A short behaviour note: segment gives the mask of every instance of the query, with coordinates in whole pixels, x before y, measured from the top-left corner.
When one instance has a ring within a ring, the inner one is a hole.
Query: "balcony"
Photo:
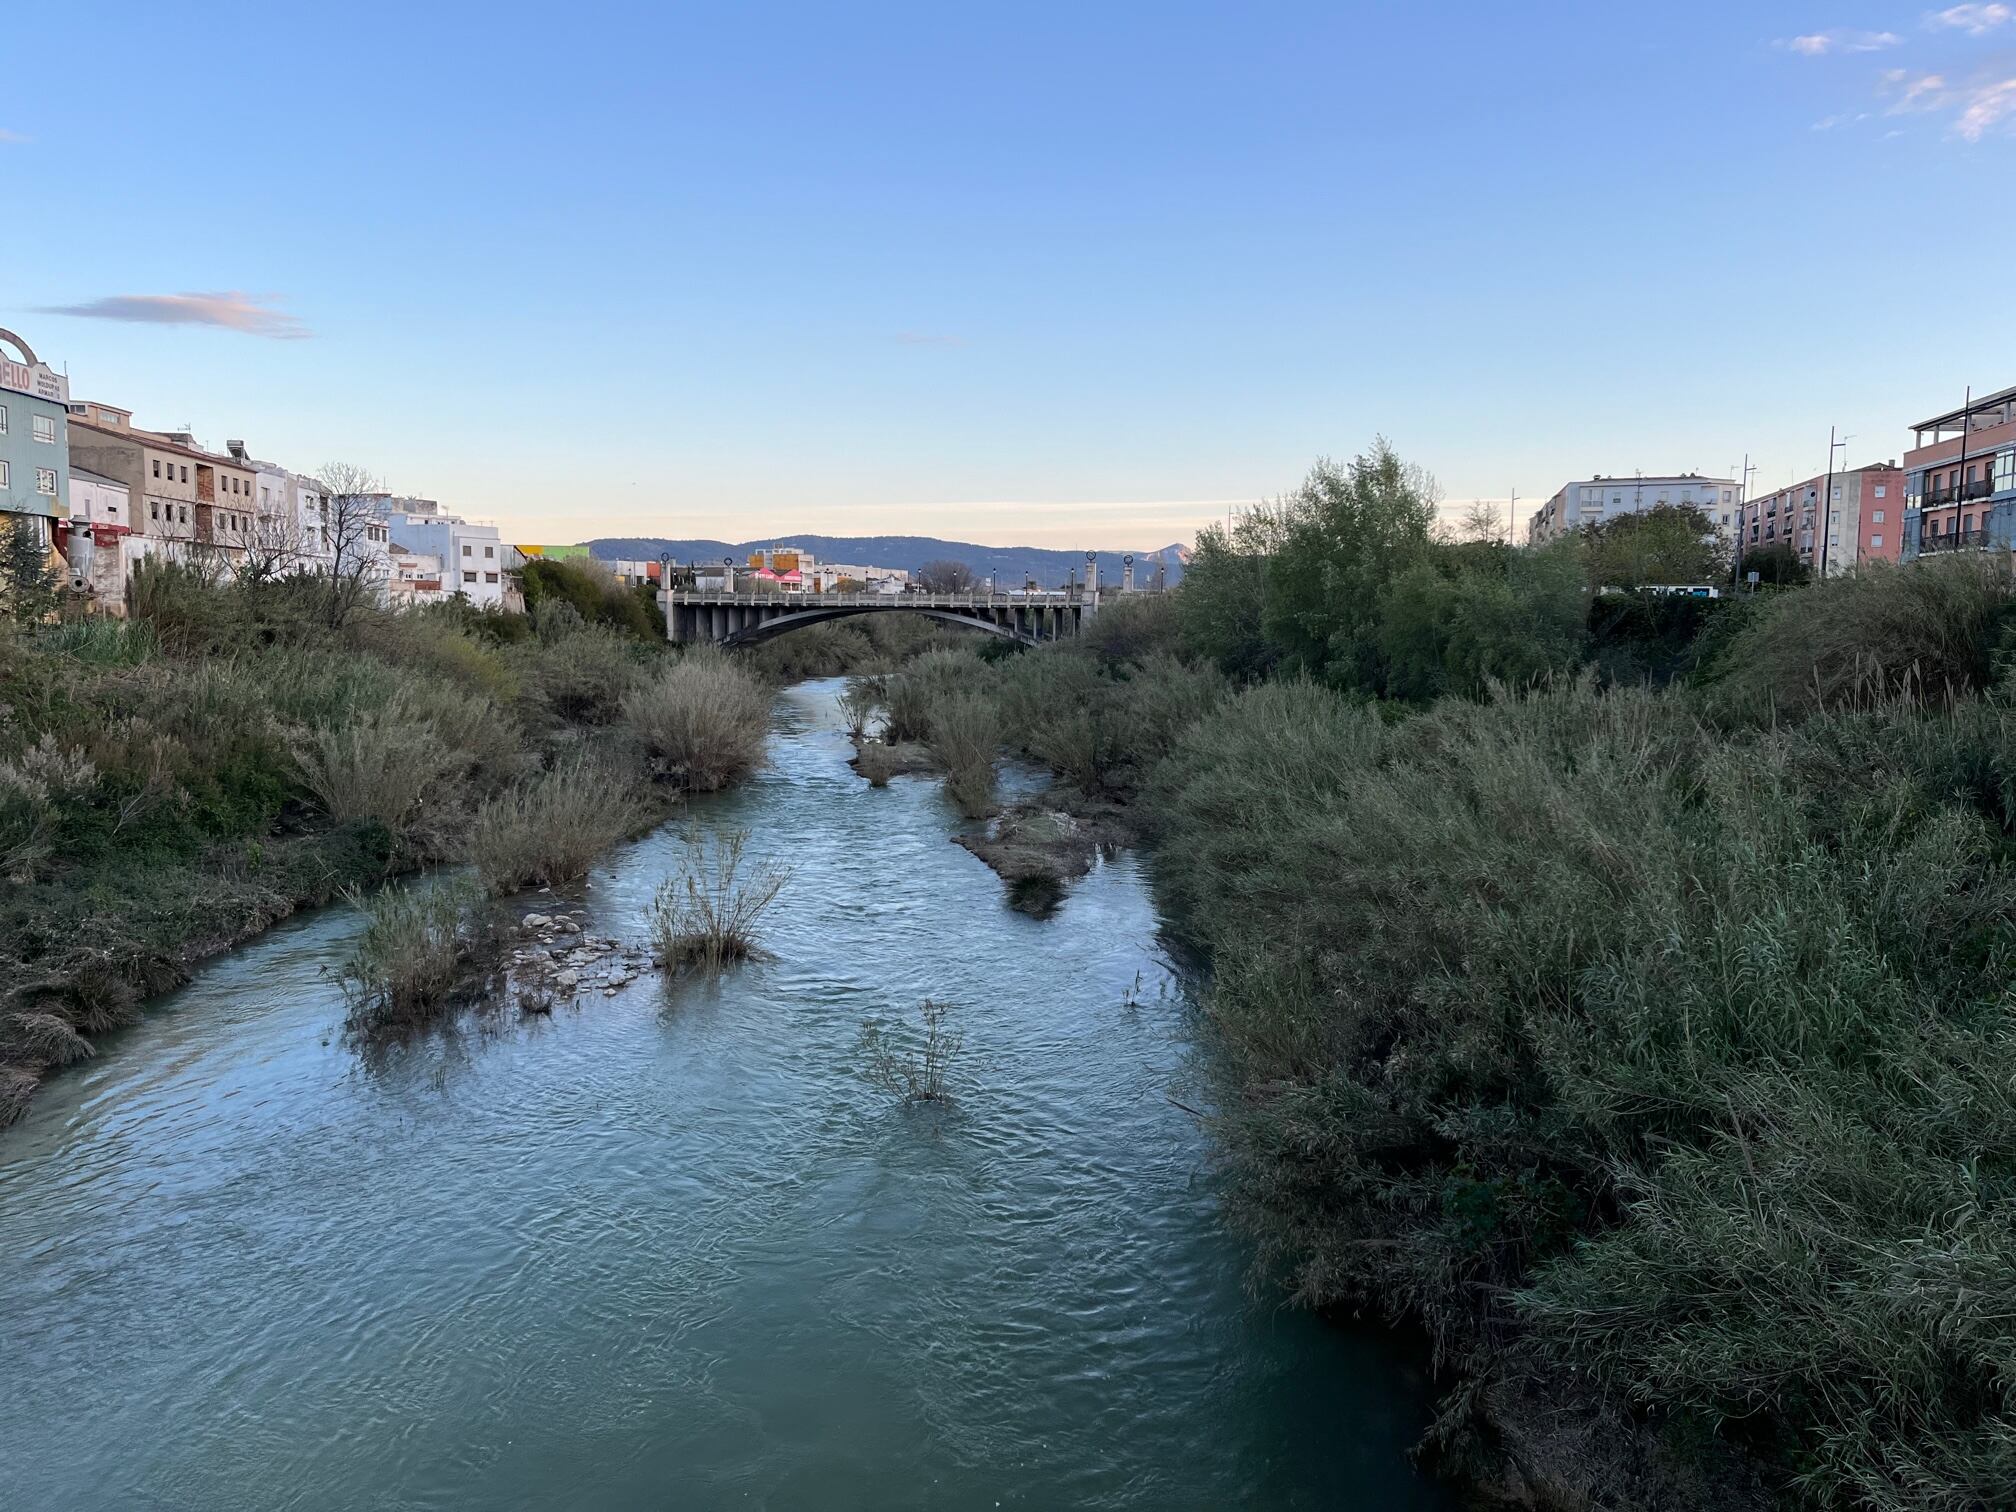
[[[1983,529],[1959,531],[1921,537],[1919,548],[1921,554],[1987,548],[1990,543],[1988,530]]]
[[[1926,490],[1923,496],[1921,507],[1937,507],[1989,497],[1996,491],[1993,479],[1983,478],[1952,487]]]

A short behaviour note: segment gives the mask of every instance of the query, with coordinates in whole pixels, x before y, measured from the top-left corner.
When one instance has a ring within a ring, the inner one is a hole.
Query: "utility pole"
[[[1738,479],[1738,498],[1736,514],[1736,541],[1732,570],[1732,585],[1738,587],[1743,585],[1742,563],[1747,537],[1747,488],[1750,475],[1754,470],[1746,452]]]
[[[1517,497],[1515,484],[1511,491],[1511,495],[1508,505],[1508,531],[1507,542],[1508,546],[1516,545],[1516,507]]]
[[[1827,468],[1821,503],[1820,532],[1816,546],[1817,576],[1824,581],[1827,564],[1827,541],[1831,520],[1831,494],[1835,452],[1846,447],[1846,439],[1836,442],[1836,427],[1830,426],[1830,436]]]

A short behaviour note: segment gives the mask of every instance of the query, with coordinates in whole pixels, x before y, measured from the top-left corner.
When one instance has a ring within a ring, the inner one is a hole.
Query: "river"
[[[1216,1220],[1203,1134],[1167,1094],[1183,1068],[1187,1011],[1136,859],[1104,863],[1044,921],[1009,911],[996,877],[946,838],[958,821],[929,778],[870,789],[848,768],[830,681],[780,695],[770,767],[739,790],[695,803],[694,823],[749,828],[752,848],[797,868],[765,930],[776,959],[668,991],[654,978],[500,1030],[441,1035],[367,1063],[343,1042],[341,994],[325,973],[357,926],[347,908],[297,918],[211,966],[87,1063],[51,1081],[0,1150],[0,1503],[29,1512],[57,1509],[592,1508],[1430,1508],[1450,1505],[1404,1458],[1424,1424],[1423,1386],[1401,1350],[1246,1294],[1244,1246]],[[944,1115],[900,1107],[861,1078],[856,1043],[864,1017],[911,1015],[926,995],[955,1002],[966,1038],[959,1103]],[[630,940],[681,842],[669,828],[623,848],[581,888],[591,929]]]

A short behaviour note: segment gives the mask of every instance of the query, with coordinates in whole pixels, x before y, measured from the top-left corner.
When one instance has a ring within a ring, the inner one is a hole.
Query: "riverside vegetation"
[[[579,878],[608,845],[647,824],[687,791],[719,788],[760,760],[767,696],[750,672],[714,650],[672,654],[635,612],[638,596],[589,564],[543,563],[528,584],[529,616],[482,613],[454,603],[393,613],[350,607],[332,615],[327,579],[249,576],[225,585],[194,566],[147,563],[135,575],[129,619],[44,624],[45,603],[14,603],[0,630],[0,1126],[20,1115],[42,1073],[90,1054],[92,1037],[135,1019],[140,999],[183,980],[192,963],[295,910],[427,865],[472,862],[478,882],[411,893],[396,887],[365,900],[366,933],[345,973],[357,1028],[407,1026],[443,1009],[484,930],[485,897]]]
[[[1203,1064],[1230,1218],[1256,1242],[1260,1270],[1308,1307],[1372,1311],[1423,1327],[1453,1388],[1426,1451],[1443,1469],[1549,1506],[1971,1508],[2005,1503],[2016,1476],[2016,962],[2016,588],[2005,565],[1959,557],[1719,601],[1650,599],[1601,589],[1727,576],[1700,517],[1666,510],[1537,552],[1437,535],[1429,483],[1381,447],[1225,530],[1205,530],[1180,592],[1105,608],[1082,639],[999,661],[921,662],[889,692],[885,718],[928,740],[933,710],[989,698],[1016,748],[1060,773],[1058,808],[1119,814],[1143,838],[1173,927],[1208,963]]]

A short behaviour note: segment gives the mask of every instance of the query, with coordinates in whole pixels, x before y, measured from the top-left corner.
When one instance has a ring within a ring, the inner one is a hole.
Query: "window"
[[[7,411],[5,405],[0,405],[0,435],[7,434]]]
[[[150,514],[150,518],[158,521],[160,518],[160,506],[157,500],[149,500]]]
[[[486,572],[484,575],[484,581],[489,584],[496,584],[499,580],[499,575],[495,572]]]
[[[36,473],[36,491],[41,494],[53,497],[57,492],[57,471],[52,468],[37,468]]]
[[[161,461],[157,458],[152,461],[152,476],[157,479],[161,477]]]
[[[461,548],[461,554],[465,557],[469,557],[473,555],[473,551],[471,546],[467,544],[463,544]]]
[[[477,575],[475,571],[471,570],[467,570],[462,573],[463,582],[470,584],[474,584],[477,580]]]
[[[179,523],[188,524],[188,508],[186,504],[177,506],[179,518]]]
[[[9,477],[9,464],[4,460],[0,460],[0,488],[8,487]]]
[[[1874,488],[1874,497],[1879,500],[1887,497],[1887,485],[1877,484]]]
[[[1886,519],[1886,512],[1882,510],[1876,510],[1872,512],[1872,523],[1879,524],[1885,523]]]
[[[1870,539],[1870,547],[1874,550],[1879,550],[1883,548],[1884,544],[1884,537],[1880,534],[1875,534]]]
[[[182,464],[180,470],[180,481],[184,483],[189,483],[189,469],[187,464]]]
[[[491,546],[485,546],[484,553],[485,558],[494,558],[495,554],[495,549]]]
[[[35,442],[54,445],[57,439],[55,421],[53,417],[45,415],[34,415],[31,420],[32,437]]]

